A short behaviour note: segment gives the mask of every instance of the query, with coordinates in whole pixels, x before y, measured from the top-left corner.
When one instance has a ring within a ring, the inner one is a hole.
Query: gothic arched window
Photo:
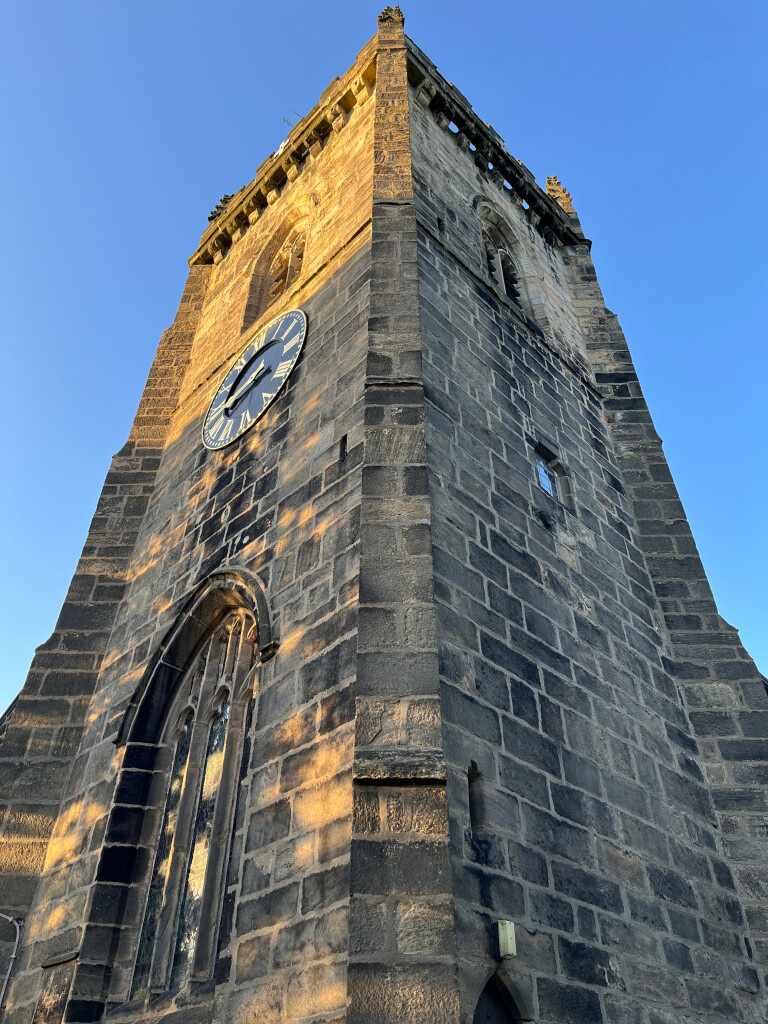
[[[275,301],[297,284],[301,277],[308,236],[308,221],[304,216],[289,226],[284,223],[264,247],[255,264],[248,292],[241,330],[245,331],[257,322]]]
[[[483,229],[483,239],[489,275],[499,290],[516,305],[521,305],[521,292],[519,275],[508,244],[500,232],[487,223]]]
[[[272,302],[293,285],[300,275],[301,271],[305,245],[305,237],[302,231],[294,229],[279,248],[270,265],[268,274],[269,280],[269,292],[268,303]]]
[[[211,976],[242,748],[243,723],[255,650],[250,635],[254,620],[244,609],[229,611],[203,642],[175,686],[155,754],[153,783],[149,801],[160,821],[133,974],[131,998],[138,998],[149,991],[178,991],[191,979],[203,980]]]

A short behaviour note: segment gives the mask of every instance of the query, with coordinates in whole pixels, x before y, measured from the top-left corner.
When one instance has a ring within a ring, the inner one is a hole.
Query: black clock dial
[[[302,310],[292,310],[277,317],[260,330],[250,341],[226,374],[206,414],[202,432],[203,443],[208,449],[217,450],[235,441],[262,416],[286,382],[300,354],[306,334],[306,316]]]

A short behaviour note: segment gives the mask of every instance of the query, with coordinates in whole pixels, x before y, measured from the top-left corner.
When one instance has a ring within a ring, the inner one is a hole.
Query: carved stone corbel
[[[269,206],[273,205],[279,197],[280,189],[278,185],[273,183],[266,186],[267,190],[265,193],[265,198]]]
[[[298,160],[294,155],[290,155],[283,163],[283,169],[285,170],[288,182],[293,182],[299,176],[301,168]]]
[[[214,264],[219,264],[225,257],[229,248],[229,239],[222,233],[214,238],[211,243],[210,248],[213,254],[213,260]]]
[[[504,175],[495,167],[487,171],[490,180],[494,186],[500,189],[504,190]]]
[[[518,207],[522,207],[523,198],[517,188],[513,184],[513,188],[505,190],[511,201]]]
[[[190,263],[190,266],[197,265],[209,265],[213,263],[213,252],[211,246],[209,245],[199,249]]]
[[[373,93],[373,86],[364,79],[365,78],[360,77],[353,83],[353,89],[356,99],[359,104],[363,104]]]
[[[491,161],[491,155],[486,149],[478,146],[475,155],[475,163],[479,169],[489,174],[489,164]]]
[[[247,217],[244,210],[240,210],[226,223],[226,229],[231,236],[233,242],[238,241],[247,231],[249,224]]]
[[[417,88],[415,96],[416,100],[423,108],[427,109],[437,93],[437,86],[426,77]]]
[[[537,229],[541,220],[541,214],[532,206],[530,206],[526,211],[526,217],[531,227]]]
[[[335,104],[329,108],[328,115],[331,121],[333,130],[336,132],[340,132],[347,122],[348,114],[339,104]]]
[[[258,204],[256,196],[254,194],[245,205],[244,210],[250,225],[253,225],[257,222],[261,215],[262,207]]]
[[[440,110],[435,113],[435,120],[439,128],[443,130],[449,130],[451,119],[449,115],[443,110]]]
[[[303,143],[307,146],[310,156],[314,158],[318,156],[322,149],[324,140],[319,131],[315,129],[308,133]]]
[[[464,153],[468,152],[470,148],[471,142],[470,138],[462,131],[460,131],[457,136],[457,143],[460,150]]]

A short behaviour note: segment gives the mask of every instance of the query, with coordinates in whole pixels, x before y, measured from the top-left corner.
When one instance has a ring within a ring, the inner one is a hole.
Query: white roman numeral
[[[218,432],[221,428],[224,422],[224,417],[222,416],[217,419],[212,419],[209,423],[207,430],[208,433],[211,438],[215,439]]]
[[[282,380],[287,375],[291,368],[292,364],[292,360],[290,359],[280,363],[274,373],[274,379]]]
[[[283,355],[291,348],[298,344],[301,336],[301,331],[297,330],[296,336],[291,337],[290,331],[283,340]]]

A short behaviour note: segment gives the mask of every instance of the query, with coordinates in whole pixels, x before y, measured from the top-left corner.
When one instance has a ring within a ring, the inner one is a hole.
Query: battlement
[[[441,129],[452,134],[459,149],[473,154],[476,165],[509,201],[523,205],[532,226],[542,235],[550,233],[562,245],[592,244],[574,226],[558,203],[536,183],[534,176],[526,166],[510,154],[498,133],[480,118],[458,88],[445,80],[436,67],[412,40],[408,39],[408,80],[414,91],[416,101],[430,112]]]
[[[367,101],[375,89],[376,75],[375,36],[359,54],[356,63],[340,78],[336,78],[327,88],[316,105],[293,129],[277,151],[262,162],[254,179],[226,201],[202,236],[199,246],[188,261],[190,266],[219,263],[229,250],[262,215],[263,211],[277,202],[286,183],[293,182],[300,176],[308,158],[317,158],[331,134],[341,132],[347,123],[353,110]]]

